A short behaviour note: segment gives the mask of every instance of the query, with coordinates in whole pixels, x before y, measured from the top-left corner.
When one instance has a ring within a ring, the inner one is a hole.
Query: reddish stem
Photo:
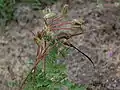
[[[63,17],[64,16],[60,16],[51,20],[54,22],[55,21],[60,21]]]
[[[44,54],[40,56],[36,61],[33,67],[33,69],[35,69],[39,62],[44,58],[46,54]]]
[[[73,28],[52,28],[53,32],[55,30],[71,30]]]
[[[22,90],[23,86],[25,83],[27,79],[32,72],[32,71],[36,69],[36,67],[40,61],[40,60],[44,59],[45,55],[47,55],[46,52],[48,48],[48,46],[44,51],[44,53],[38,58],[37,58],[35,63],[33,67],[30,72],[22,83],[19,89],[20,90]]]
[[[37,57],[39,54],[40,50],[40,46],[38,46],[37,53]]]
[[[53,24],[52,27],[65,25],[68,24],[73,24],[70,22],[63,22],[59,24]]]
[[[42,56],[44,56],[44,55],[47,51],[49,47],[50,46],[46,47],[46,48],[43,53]],[[39,55],[37,59],[41,59],[41,55],[40,57]]]
[[[42,45],[41,47],[41,50],[40,55],[42,53],[43,49]]]

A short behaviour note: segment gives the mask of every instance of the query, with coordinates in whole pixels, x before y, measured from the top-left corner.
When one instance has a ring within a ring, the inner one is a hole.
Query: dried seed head
[[[56,16],[56,13],[51,12],[47,14],[43,17],[46,19],[53,18]]]
[[[81,19],[73,19],[72,23],[73,27],[81,27],[81,26],[84,22],[84,20],[80,18]]]
[[[49,13],[52,12],[50,8],[45,8],[47,9],[42,10],[42,12],[44,15]]]
[[[67,14],[68,12],[68,5],[66,3],[61,11],[61,13],[63,16]]]
[[[73,24],[77,24],[80,25],[84,23],[84,20],[82,19],[73,19],[72,23],[73,21]]]

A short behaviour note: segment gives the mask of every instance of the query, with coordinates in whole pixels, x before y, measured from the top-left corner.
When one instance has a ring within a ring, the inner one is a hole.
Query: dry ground
[[[75,0],[70,2],[70,10],[68,14],[69,18],[69,19],[82,17],[85,22],[83,26],[82,25],[83,30],[87,32],[82,35],[78,36],[73,39],[73,43],[77,46],[84,52],[91,57],[93,61],[95,64],[96,68],[94,69],[89,61],[76,51],[73,51],[67,59],[66,62],[67,60],[68,75],[70,80],[78,84],[86,84],[84,83],[90,84],[90,88],[87,90],[120,90],[120,57],[120,7],[111,7],[107,8],[98,6],[96,2],[90,1]],[[17,90],[17,87],[9,87],[11,82],[17,82],[19,85],[19,81],[24,78],[24,73],[29,70],[30,64],[29,64],[31,60],[34,60],[35,56],[36,47],[34,44],[31,33],[29,32],[32,30],[38,30],[41,28],[42,24],[40,17],[39,12],[34,11],[28,6],[25,5],[21,6],[23,7],[19,6],[15,13],[15,17],[18,21],[18,23],[14,22],[14,21],[9,24],[5,29],[0,31],[0,90]],[[61,5],[59,1],[58,3],[57,3],[51,7],[54,11],[59,12]]]

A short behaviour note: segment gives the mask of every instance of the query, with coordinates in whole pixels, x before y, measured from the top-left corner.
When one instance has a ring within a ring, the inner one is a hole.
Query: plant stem
[[[55,30],[71,30],[73,28],[52,28],[53,32]]]
[[[68,24],[73,24],[70,22],[63,22],[59,24],[53,24],[52,27],[55,27],[58,26],[56,27],[61,26]]]

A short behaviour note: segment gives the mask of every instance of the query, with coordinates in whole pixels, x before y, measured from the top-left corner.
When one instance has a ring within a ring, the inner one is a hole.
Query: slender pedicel
[[[59,21],[64,18],[63,17],[63,16],[60,16],[51,20],[55,21]]]
[[[52,28],[52,31],[59,30],[71,30],[73,28]]]
[[[65,25],[69,24],[73,24],[70,22],[62,22],[58,24],[54,24],[50,26],[54,27],[58,26],[56,27]]]

